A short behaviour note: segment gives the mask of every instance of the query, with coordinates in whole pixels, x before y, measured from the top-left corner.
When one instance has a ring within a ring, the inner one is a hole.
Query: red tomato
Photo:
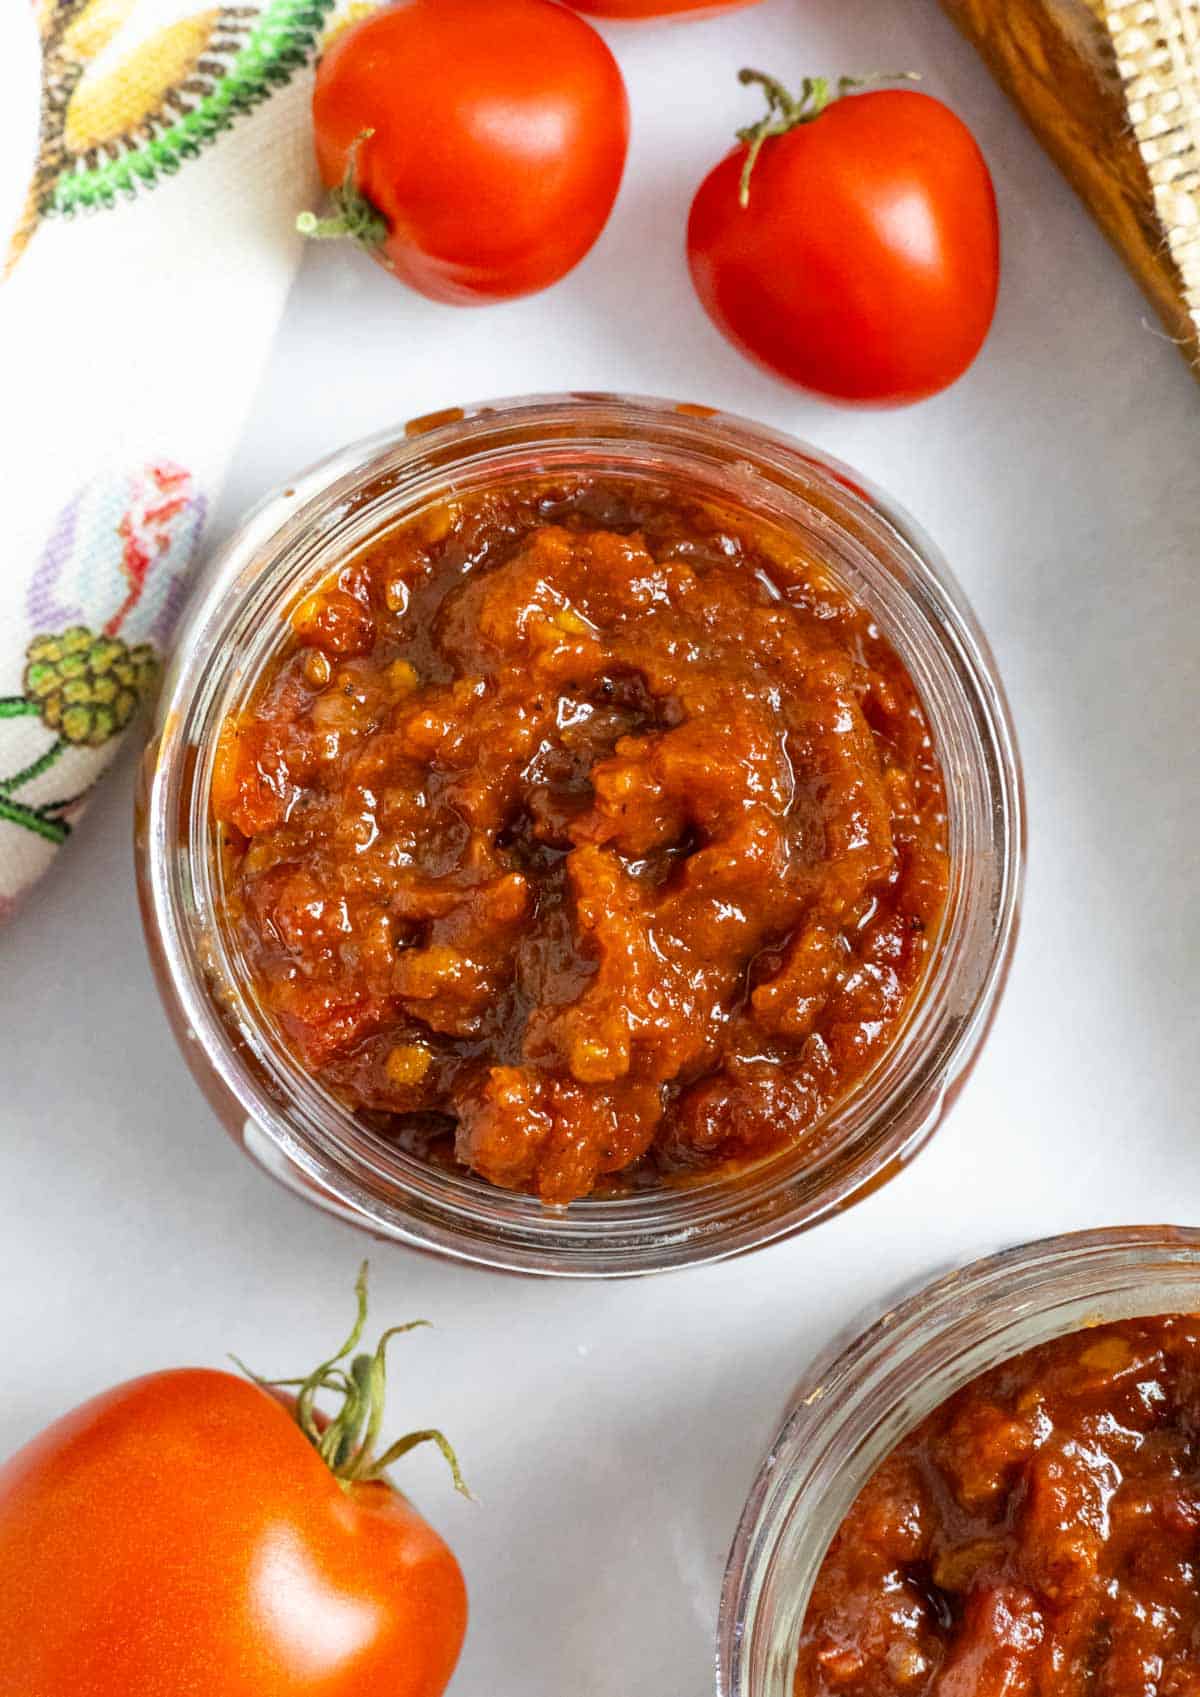
[[[0,1469],[0,1691],[22,1697],[344,1697],[440,1697],[454,1669],[465,1630],[467,1596],[452,1552],[406,1500],[382,1480],[340,1483],[313,1444],[322,1437],[319,1416],[310,1442],[287,1407],[265,1390],[224,1372],[182,1368],[119,1385],[59,1420]]]
[[[981,152],[966,126],[939,100],[912,90],[883,90],[838,98],[820,111],[822,88],[806,84],[805,103],[789,102],[792,112],[814,111],[788,128],[783,90],[757,73],[743,73],[743,81],[765,81],[773,113],[707,176],[693,200],[687,234],[689,264],[697,293],[713,321],[742,351],[768,369],[805,388],[845,401],[907,404],[942,390],[962,374],[979,352],[993,319],[999,275],[999,233],[992,181]],[[738,193],[756,132],[762,138],[743,206]]]
[[[575,9],[589,14],[622,20],[681,15],[706,15],[718,12],[739,9],[758,2],[758,0],[567,0]]]
[[[468,304],[531,293],[558,280],[584,256],[604,228],[620,184],[628,143],[628,101],[621,73],[606,44],[588,23],[552,0],[399,0],[336,36],[318,66],[312,105],[318,168],[335,204],[333,219],[301,218],[299,228],[312,235],[354,234],[401,279],[434,299]]]

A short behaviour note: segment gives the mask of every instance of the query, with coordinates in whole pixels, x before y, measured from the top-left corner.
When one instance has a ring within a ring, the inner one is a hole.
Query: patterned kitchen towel
[[[309,64],[336,0],[249,0],[197,8],[197,0],[36,0],[5,0],[0,49],[12,78],[14,25],[28,34],[30,76],[40,67],[40,117],[21,168],[0,293],[0,365],[7,394],[4,471],[6,566],[0,581],[0,919],[39,876],[80,820],[88,794],[153,685],[217,488],[268,351],[299,255],[293,222],[313,190],[307,120]]]

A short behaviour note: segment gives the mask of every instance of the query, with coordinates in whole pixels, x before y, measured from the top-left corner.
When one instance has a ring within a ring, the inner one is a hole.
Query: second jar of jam
[[[792,1406],[755,1483],[733,1545],[722,1600],[718,1660],[720,1697],[1133,1697],[1186,1697],[1200,1689],[1200,1604],[1194,1578],[1200,1495],[1196,1451],[1200,1347],[1200,1233],[1183,1227],[1128,1227],[1077,1233],[1007,1251],[946,1276],[893,1308],[849,1347],[803,1369]]]

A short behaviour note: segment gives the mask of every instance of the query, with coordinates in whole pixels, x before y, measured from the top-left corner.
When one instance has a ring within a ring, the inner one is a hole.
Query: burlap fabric
[[[1156,208],[1174,264],[1179,272],[1187,308],[1200,336],[1200,0],[1143,0],[1115,6],[1092,0],[1093,9],[1111,37],[1131,123],[1149,176]]]

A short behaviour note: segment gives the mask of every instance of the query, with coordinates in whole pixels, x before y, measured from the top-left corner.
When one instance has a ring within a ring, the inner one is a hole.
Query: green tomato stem
[[[816,121],[832,102],[855,90],[883,81],[917,80],[917,73],[875,74],[865,77],[843,76],[837,79],[835,93],[827,77],[804,77],[799,97],[793,96],[779,80],[767,73],[748,67],[739,70],[738,79],[743,86],[757,85],[763,90],[767,101],[767,112],[754,124],[740,129],[736,136],[747,148],[739,182],[739,204],[743,210],[749,205],[751,177],[763,146],[768,139],[784,135],[799,125]]]
[[[345,173],[341,184],[329,192],[330,215],[319,218],[313,211],[301,211],[296,220],[296,231],[307,238],[320,240],[348,238],[371,250],[381,247],[390,232],[387,220],[357,186],[359,154],[362,144],[374,134],[374,129],[366,128],[358,134],[348,150]]]
[[[338,1351],[304,1378],[264,1380],[237,1361],[239,1368],[266,1389],[295,1388],[295,1419],[303,1433],[344,1488],[383,1479],[389,1467],[421,1443],[432,1442],[446,1459],[457,1491],[470,1497],[453,1448],[441,1432],[432,1428],[408,1434],[394,1443],[380,1455],[376,1455],[385,1412],[387,1347],[394,1337],[429,1325],[421,1319],[385,1331],[372,1352],[357,1351],[367,1321],[367,1262],[362,1263],[356,1283],[356,1319],[347,1338]],[[324,1392],[341,1398],[340,1405],[328,1420],[318,1415],[317,1398]]]

